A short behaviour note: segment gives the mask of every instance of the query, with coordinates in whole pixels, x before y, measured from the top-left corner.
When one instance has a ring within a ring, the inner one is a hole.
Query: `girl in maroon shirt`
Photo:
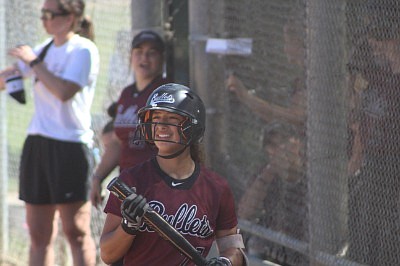
[[[164,60],[164,43],[160,36],[152,31],[142,31],[134,37],[132,42],[131,59],[131,66],[135,76],[135,82],[123,89],[117,103],[116,112],[116,116],[114,120],[114,130],[109,133],[108,143],[105,149],[100,161],[95,170],[92,178],[91,193],[91,199],[92,203],[96,208],[102,202],[101,189],[101,183],[118,165],[121,171],[126,168],[136,165],[147,160],[151,157],[155,155],[155,151],[142,144],[136,145],[131,141],[135,132],[137,123],[137,113],[140,108],[144,106],[149,95],[160,85],[167,83],[167,80],[162,77]]]
[[[208,253],[215,239],[221,256],[210,259],[206,265],[243,265],[245,261],[242,250],[244,242],[233,240],[240,236],[237,232],[237,220],[233,195],[226,180],[203,166],[199,154],[199,144],[205,131],[205,108],[200,98],[187,87],[177,84],[167,84],[161,86],[150,95],[146,105],[138,111],[139,122],[138,127],[139,135],[135,142],[145,141],[157,147],[158,152],[156,157],[140,165],[124,170],[119,177],[129,186],[135,187],[137,195],[131,195],[122,202],[111,193],[105,209],[107,215],[102,235],[100,240],[101,256],[105,263],[111,263],[124,255],[124,265],[194,265],[194,263],[181,254],[175,247],[141,220],[148,205],[156,211],[176,229],[205,257]]]

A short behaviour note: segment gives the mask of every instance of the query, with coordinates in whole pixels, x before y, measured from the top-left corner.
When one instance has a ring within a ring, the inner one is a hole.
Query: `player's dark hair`
[[[205,161],[205,157],[204,148],[202,144],[196,143],[197,144],[192,144],[190,147],[190,154],[193,160],[196,162],[203,164]]]
[[[107,113],[111,118],[115,118],[116,116],[118,103],[116,102],[112,102],[108,108],[107,109]]]

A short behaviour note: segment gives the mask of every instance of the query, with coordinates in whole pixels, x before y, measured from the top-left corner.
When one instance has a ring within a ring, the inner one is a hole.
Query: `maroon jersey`
[[[114,122],[114,129],[117,136],[120,140],[122,144],[121,147],[121,151],[119,163],[120,170],[139,164],[147,160],[155,154],[155,150],[151,148],[144,142],[135,143],[133,140],[138,120],[137,115],[138,110],[145,105],[148,97],[156,88],[168,82],[160,76],[152,82],[142,91],[138,92],[135,84],[126,87],[122,92],[118,101],[117,112]]]
[[[146,198],[150,206],[183,235],[203,256],[207,256],[215,237],[216,230],[225,230],[233,228],[237,225],[233,194],[226,180],[215,173],[196,163],[195,171],[189,178],[182,180],[173,179],[161,170],[156,160],[152,159],[142,164],[122,172],[120,178],[130,187],[136,187],[136,192]],[[161,237],[143,222],[132,245],[124,258],[124,265],[146,266],[169,265],[194,265],[193,262],[187,260],[172,244]],[[104,211],[121,217],[120,207],[121,202],[111,193]]]

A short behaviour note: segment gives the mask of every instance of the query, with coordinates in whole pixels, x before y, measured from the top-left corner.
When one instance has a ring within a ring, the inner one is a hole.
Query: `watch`
[[[232,266],[232,262],[226,257],[221,256],[218,258],[221,262],[222,260],[225,264],[226,265]]]
[[[40,58],[37,58],[33,60],[29,63],[29,65],[31,68],[36,65],[42,61]]]

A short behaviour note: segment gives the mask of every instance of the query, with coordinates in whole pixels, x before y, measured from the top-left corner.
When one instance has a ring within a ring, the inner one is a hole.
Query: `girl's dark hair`
[[[117,112],[117,108],[118,104],[117,102],[112,102],[108,108],[107,109],[107,113],[111,118],[115,118]]]
[[[203,145],[199,144],[192,144],[190,147],[190,152],[191,156],[194,161],[199,163],[204,164],[205,162],[204,148]]]
[[[94,27],[90,17],[84,16],[85,6],[85,2],[82,0],[57,0],[60,10],[68,14],[73,14],[76,19],[73,25],[74,32],[84,37],[94,41]]]

